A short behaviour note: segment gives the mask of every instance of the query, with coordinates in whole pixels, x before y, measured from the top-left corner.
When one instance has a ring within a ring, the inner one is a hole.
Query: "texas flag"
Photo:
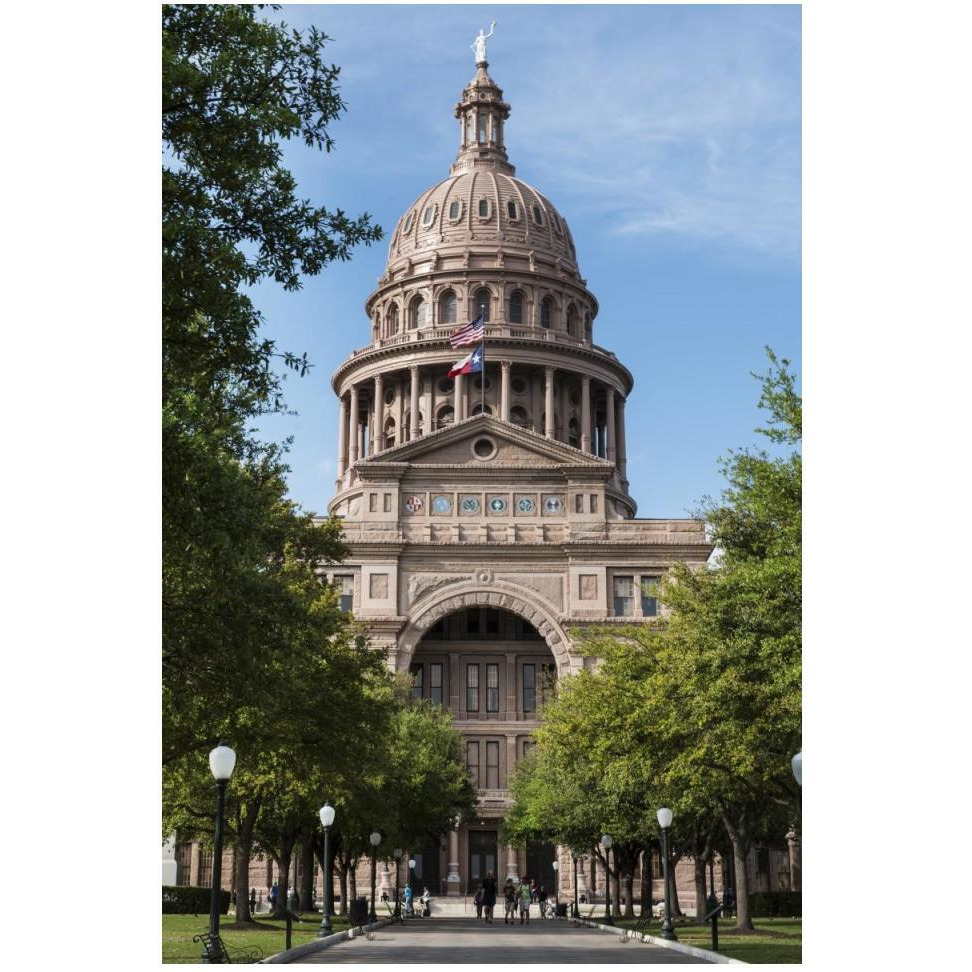
[[[481,343],[477,348],[460,361],[453,365],[451,369],[448,373],[448,377],[454,377],[461,374],[466,374],[482,372],[483,368],[483,344]]]

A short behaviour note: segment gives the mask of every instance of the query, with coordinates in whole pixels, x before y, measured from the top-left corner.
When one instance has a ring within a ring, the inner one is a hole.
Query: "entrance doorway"
[[[431,893],[437,895],[442,893],[440,878],[440,847],[438,843],[432,843],[422,848],[421,852],[417,852],[413,854],[416,864],[414,871],[416,887],[412,888],[416,896],[420,895],[426,886]]]
[[[480,883],[485,879],[487,872],[492,871],[494,879],[497,875],[497,831],[469,831],[469,848],[468,893],[474,894]]]
[[[551,843],[528,842],[526,849],[526,877],[537,882],[537,887],[544,885],[550,897],[554,898],[554,889],[555,873],[552,865],[555,859],[555,846]]]

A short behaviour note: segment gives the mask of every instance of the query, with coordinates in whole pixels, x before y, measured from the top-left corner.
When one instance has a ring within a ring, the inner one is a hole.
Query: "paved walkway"
[[[576,928],[563,921],[534,921],[529,925],[506,926],[501,921],[489,927],[474,918],[436,918],[425,920],[412,920],[403,925],[389,925],[375,930],[371,942],[363,936],[328,948],[298,960],[302,963],[324,964],[369,963],[536,964],[540,963],[597,964],[698,964],[699,959],[667,949],[635,941],[625,943],[618,936],[581,926]]]

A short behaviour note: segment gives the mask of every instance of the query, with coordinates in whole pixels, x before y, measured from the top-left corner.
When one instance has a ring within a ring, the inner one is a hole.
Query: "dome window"
[[[541,327],[548,329],[551,327],[552,310],[552,301],[550,297],[545,297],[541,304],[541,320],[540,318]]]
[[[456,323],[457,317],[457,299],[455,293],[451,290],[447,290],[440,298],[439,308],[440,310],[440,323],[445,324],[452,324]]]
[[[410,213],[407,217],[402,231],[403,235],[408,233],[412,225],[413,217],[414,213]]]
[[[488,220],[491,215],[491,209],[490,202],[486,197],[479,199],[478,206],[478,215],[481,220]]]
[[[398,306],[393,304],[389,308],[386,317],[388,335],[392,336],[398,333]]]
[[[410,305],[409,322],[409,329],[425,329],[427,322],[427,306],[425,300],[421,297],[415,297]]]
[[[572,337],[577,337],[577,316],[575,308],[572,306],[568,309],[567,316],[567,332]]]
[[[441,428],[449,426],[454,423],[454,409],[450,406],[445,406],[438,412],[437,419],[437,427]]]
[[[450,221],[457,221],[461,216],[461,202],[458,200],[453,200],[450,204],[448,213]]]
[[[523,406],[517,406],[510,408],[510,421],[511,423],[520,427],[526,427],[528,423],[528,418],[526,410]]]
[[[508,215],[511,220],[518,220],[518,211],[516,202],[510,199],[507,204]]]
[[[424,211],[422,219],[422,223],[423,227],[428,227],[432,225],[436,212],[436,204],[429,204]]]
[[[533,209],[533,213],[534,219],[537,225],[543,225],[542,213],[540,207],[534,204]]]
[[[491,295],[488,289],[483,288],[476,292],[474,299],[474,306],[473,310],[474,316],[482,316],[484,322],[489,322],[490,316]]]
[[[509,322],[515,324],[523,324],[523,294],[519,291],[515,291],[510,295],[509,306]]]

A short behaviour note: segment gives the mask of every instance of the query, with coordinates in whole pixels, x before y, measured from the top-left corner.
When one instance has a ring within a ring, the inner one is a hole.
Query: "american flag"
[[[450,336],[451,346],[454,348],[480,343],[484,337],[484,321],[482,313],[474,320],[468,324],[455,330]]]

